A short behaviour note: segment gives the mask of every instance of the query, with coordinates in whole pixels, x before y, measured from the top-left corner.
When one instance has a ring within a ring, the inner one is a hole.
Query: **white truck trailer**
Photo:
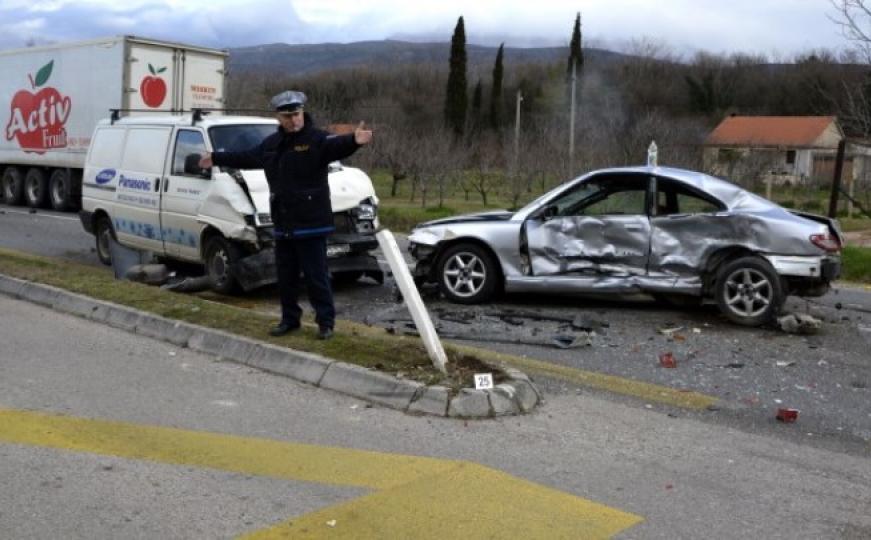
[[[219,109],[224,107],[226,61],[228,53],[222,50],[210,49],[131,36],[109,38],[50,46],[0,51],[0,147],[0,201],[13,205],[27,204],[32,207],[51,207],[58,210],[77,210],[81,203],[81,178],[91,137],[99,120],[109,117],[111,108],[119,110],[119,116],[176,112],[196,108]]]

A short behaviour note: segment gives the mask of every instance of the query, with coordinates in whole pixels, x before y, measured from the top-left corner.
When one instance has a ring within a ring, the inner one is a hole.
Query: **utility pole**
[[[577,68],[577,63],[573,61],[572,66],[571,93],[570,122],[569,145],[569,177],[573,177],[574,173],[574,147],[575,127],[576,105],[576,90]]]
[[[519,160],[519,147],[520,125],[520,108],[523,98],[520,90],[518,90],[516,96],[516,106],[515,129],[514,152],[514,167],[516,172]]]

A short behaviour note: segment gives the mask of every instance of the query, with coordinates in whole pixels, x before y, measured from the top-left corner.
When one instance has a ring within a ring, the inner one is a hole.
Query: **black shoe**
[[[327,340],[332,338],[334,333],[333,328],[329,327],[320,327],[317,335],[318,339],[323,340]]]
[[[280,336],[299,330],[300,325],[294,325],[287,323],[282,322],[276,326],[270,329],[269,334],[276,337]]]

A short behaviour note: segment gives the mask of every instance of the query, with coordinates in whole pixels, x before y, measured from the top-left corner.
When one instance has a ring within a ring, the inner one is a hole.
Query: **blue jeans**
[[[282,322],[291,326],[299,326],[302,311],[298,303],[300,287],[300,274],[304,275],[309,300],[315,312],[316,320],[319,327],[334,328],[335,311],[326,254],[327,236],[315,236],[298,238],[277,238],[275,242],[276,265],[282,312]]]

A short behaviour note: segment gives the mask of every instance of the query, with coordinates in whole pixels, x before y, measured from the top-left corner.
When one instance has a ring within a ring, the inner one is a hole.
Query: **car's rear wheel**
[[[238,290],[238,282],[233,273],[233,265],[242,258],[240,249],[223,237],[215,235],[208,239],[205,246],[205,263],[206,271],[212,283],[212,288],[217,292],[224,294],[230,294]]]
[[[0,181],[3,193],[3,197],[5,204],[12,205],[22,205],[24,189],[24,177],[19,168],[15,167],[7,167]]]
[[[105,265],[111,265],[112,261],[110,245],[114,235],[111,223],[108,217],[101,217],[96,221],[94,229],[96,249],[97,256],[101,263]]]
[[[44,170],[37,168],[30,168],[27,172],[24,181],[24,195],[27,206],[34,208],[42,208],[48,206],[48,181]]]
[[[492,297],[496,290],[499,277],[499,271],[496,263],[490,253],[483,248],[475,244],[463,243],[448,248],[440,258],[437,271],[440,290],[448,300],[456,303],[469,304],[481,303]]]
[[[762,258],[754,256],[746,256],[731,261],[719,269],[715,292],[717,304],[722,313],[733,322],[747,326],[759,326],[772,320],[779,312],[786,298],[780,278],[771,265]]]

